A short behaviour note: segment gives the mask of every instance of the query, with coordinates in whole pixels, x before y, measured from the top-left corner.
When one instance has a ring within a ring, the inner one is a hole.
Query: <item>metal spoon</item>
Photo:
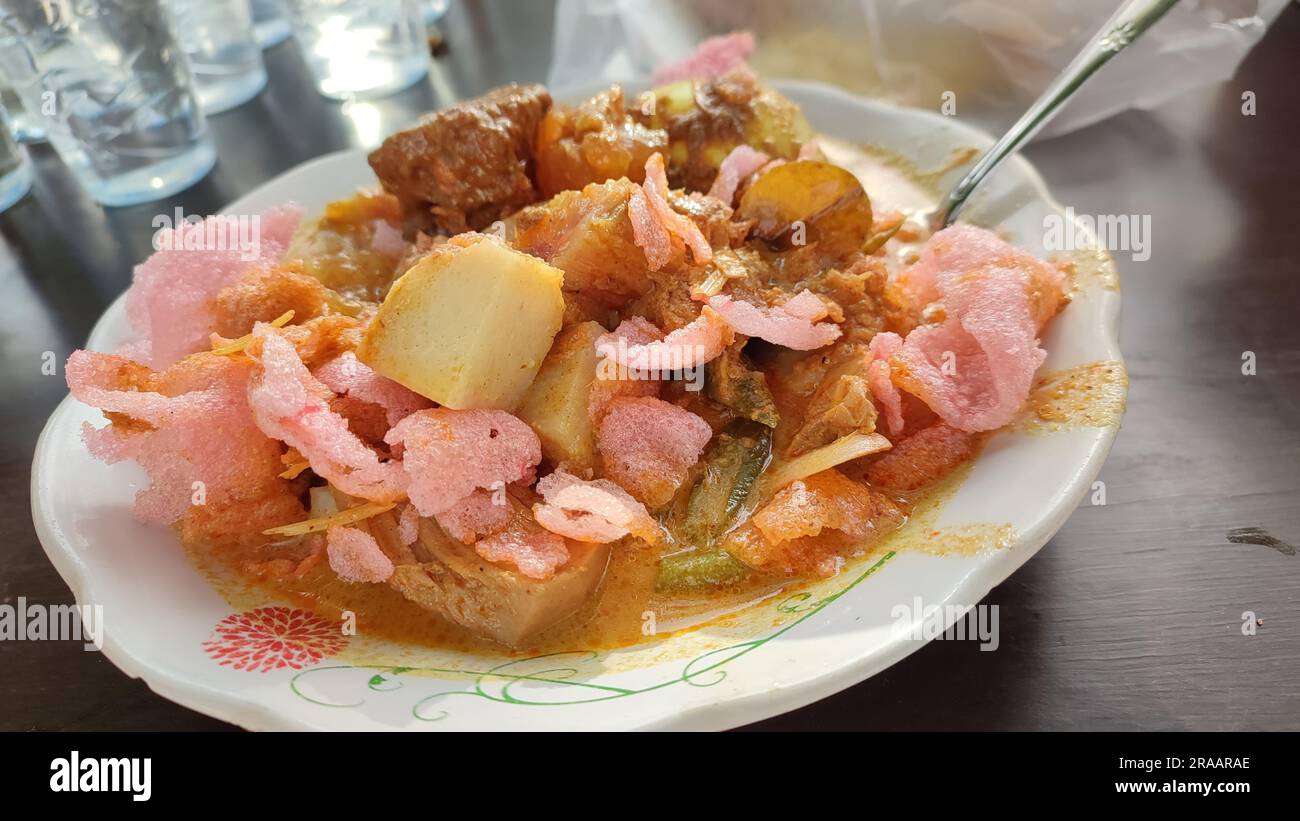
[[[1127,0],[1106,23],[1056,79],[1005,134],[983,154],[966,175],[930,215],[930,225],[935,231],[953,222],[976,187],[1007,157],[1017,150],[1053,118],[1078,89],[1103,65],[1135,40],[1163,16],[1179,0]]]

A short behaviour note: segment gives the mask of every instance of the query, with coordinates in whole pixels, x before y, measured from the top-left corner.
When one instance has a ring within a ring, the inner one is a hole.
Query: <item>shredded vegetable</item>
[[[861,457],[889,449],[892,444],[883,436],[876,433],[867,434],[857,432],[842,437],[829,444],[788,460],[774,464],[764,476],[758,498],[765,498],[793,482]]]
[[[243,351],[253,338],[252,334],[248,334],[217,347],[213,348],[211,352],[216,355],[225,356]],[[282,327],[289,323],[294,317],[294,310],[289,310],[284,313],[269,323],[273,327]]]
[[[703,470],[689,497],[683,519],[673,530],[679,543],[696,549],[661,559],[656,580],[656,589],[660,592],[685,592],[734,583],[750,575],[750,569],[723,550],[713,547],[740,514],[770,459],[771,437],[767,427],[748,425],[749,433],[722,433],[706,456]]]
[[[724,249],[714,253],[710,271],[706,278],[693,288],[691,294],[693,300],[706,301],[711,297],[720,294],[731,280],[746,280],[749,275],[748,269],[732,250]]]
[[[862,253],[869,254],[873,253],[883,246],[887,241],[900,231],[906,221],[906,215],[900,212],[891,212],[887,214],[878,215],[872,227],[872,232],[867,239],[862,249]]]
[[[366,519],[395,508],[395,503],[366,502],[336,513],[264,530],[262,534],[273,536],[298,536],[327,530],[331,527],[350,524]]]
[[[707,364],[705,370],[707,396],[715,401],[749,419],[774,429],[779,424],[780,418],[773,395],[767,385],[765,373],[749,365],[741,351],[741,343],[733,343],[717,358]]]
[[[310,463],[304,459],[289,464],[285,471],[277,475],[281,478],[288,479],[294,479],[304,471],[310,467]]]

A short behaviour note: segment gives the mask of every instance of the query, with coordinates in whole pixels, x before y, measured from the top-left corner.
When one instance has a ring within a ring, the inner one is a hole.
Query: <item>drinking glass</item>
[[[424,76],[428,70],[430,56],[422,9],[418,0],[290,0],[289,4],[297,37],[305,60],[314,73],[320,94],[333,99],[363,99],[381,96],[406,88]]]
[[[32,182],[31,169],[23,150],[16,142],[11,132],[11,126],[4,108],[0,106],[0,212],[6,210],[25,196],[30,189]]]
[[[251,8],[255,39],[264,50],[285,40],[290,35],[290,28],[283,0],[251,0]]]
[[[26,113],[16,93],[3,82],[3,72],[0,73],[0,94],[0,106],[9,111],[10,132],[19,143],[30,143],[45,142],[44,130],[40,123]]]
[[[254,97],[265,87],[267,79],[259,45],[255,38],[249,0],[171,0],[176,36],[185,52],[193,75],[195,90],[202,109],[207,114],[215,114],[235,107]]]
[[[0,67],[30,115],[40,118],[48,139],[72,173],[95,199],[108,206],[129,205],[165,197],[189,187],[209,172],[216,158],[194,90],[188,65],[171,29],[170,11],[162,0],[0,0]]]
[[[450,0],[420,0],[423,20],[427,24],[431,24],[435,23],[445,15],[449,8]]]

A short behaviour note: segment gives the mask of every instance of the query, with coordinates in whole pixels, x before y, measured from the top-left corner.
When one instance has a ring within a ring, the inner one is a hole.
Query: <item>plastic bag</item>
[[[1014,121],[1118,7],[1118,0],[901,0],[655,0],[560,0],[557,7],[554,52],[548,85],[559,93],[598,83],[647,79],[655,65],[685,57],[704,37],[738,29],[753,30],[758,44],[750,63],[763,77],[820,80],[858,93],[916,107],[938,109],[946,101],[959,117],[998,134]],[[1095,75],[1042,135],[1049,136],[1080,128],[1129,108],[1150,109],[1190,89],[1227,81],[1288,0],[1184,0],[1127,50]]]

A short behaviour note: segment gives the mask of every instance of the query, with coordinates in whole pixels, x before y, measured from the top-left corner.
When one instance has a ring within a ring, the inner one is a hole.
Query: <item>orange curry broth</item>
[[[782,592],[791,593],[819,580],[755,575],[752,580],[694,595],[665,595],[654,592],[659,553],[645,542],[629,537],[613,545],[608,566],[596,590],[577,612],[517,647],[506,648],[415,604],[385,584],[353,584],[339,580],[323,559],[300,578],[289,576],[274,578],[255,572],[251,565],[266,558],[266,548],[226,548],[203,555],[191,550],[191,557],[202,566],[214,560],[243,583],[329,619],[340,620],[346,610],[356,614],[358,632],[396,642],[471,653],[499,655],[503,652],[523,656],[574,650],[611,650],[697,628]],[[839,573],[850,573],[855,565],[874,559],[889,535],[905,524],[916,506],[951,491],[942,478],[915,493],[890,495],[906,514],[891,531],[883,532],[858,555],[851,558]],[[644,613],[654,611],[658,628],[652,637],[643,635]],[[973,461],[986,438],[980,436],[966,463]]]

